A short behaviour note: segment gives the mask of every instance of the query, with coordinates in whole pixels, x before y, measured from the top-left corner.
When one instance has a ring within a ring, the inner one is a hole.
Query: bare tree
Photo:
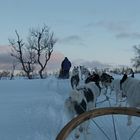
[[[11,57],[12,55],[21,65],[23,70],[26,74],[29,79],[32,79],[32,74],[34,70],[35,66],[34,68],[34,64],[36,63],[35,55],[36,56],[33,49],[29,47],[29,44],[25,44],[21,38],[20,37],[17,31],[15,31],[17,38],[16,42],[15,40],[13,40],[9,39],[9,42],[12,47]]]
[[[136,68],[136,71],[139,66],[140,68],[140,45],[136,46],[137,45],[133,46],[135,53],[136,56],[132,59],[133,66]]]
[[[14,76],[14,72],[16,67],[16,62],[14,60],[12,63],[12,70],[10,76],[10,80],[12,80]]]
[[[53,51],[54,45],[56,43],[56,39],[54,37],[54,33],[49,31],[51,30],[47,27],[49,26],[44,25],[41,29],[37,28],[39,29],[34,28],[30,30],[30,34],[28,40],[29,43],[31,48],[36,52],[37,56],[37,62],[39,66],[39,73],[41,80],[43,77],[43,72],[46,67],[49,60]]]

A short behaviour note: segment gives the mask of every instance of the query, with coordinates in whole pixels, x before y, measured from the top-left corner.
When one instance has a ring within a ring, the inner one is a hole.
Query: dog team
[[[136,107],[136,108],[140,107],[140,80],[134,78],[134,73],[132,73],[131,77],[126,74],[123,75],[122,79],[115,79],[110,75],[106,73],[100,73],[94,72],[91,74],[89,70],[86,68],[82,66],[78,67],[74,66],[74,67],[71,74],[70,81],[72,89],[69,94],[69,96],[66,100],[65,102],[65,106],[69,113],[68,113],[71,119],[87,111],[93,110],[96,106],[96,102],[98,97],[100,96],[102,89],[105,89],[104,96],[105,94],[106,96],[109,86],[111,91],[114,90],[116,94],[116,105],[121,106],[120,100],[125,96],[126,98],[127,105],[131,107]],[[85,133],[86,135],[90,132],[88,132],[89,126],[89,121],[85,121],[87,122],[81,124],[80,126],[75,129],[75,138],[79,138],[80,137],[80,133]],[[131,125],[132,121],[132,117],[128,115],[128,120],[127,125]],[[81,83],[82,80],[82,85]]]

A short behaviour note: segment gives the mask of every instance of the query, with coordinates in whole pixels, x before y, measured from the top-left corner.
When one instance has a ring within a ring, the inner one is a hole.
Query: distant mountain
[[[70,59],[71,63],[72,61],[72,66],[77,66],[82,65],[84,66],[92,69],[97,68],[99,69],[119,67],[129,67],[124,65],[110,64],[104,63],[97,61],[90,61],[82,59],[78,59],[74,60]],[[13,61],[14,63],[13,59],[10,54],[9,46],[0,46],[0,70],[10,70],[12,69]],[[56,71],[60,70],[62,60],[64,59],[65,55],[63,53],[54,51],[52,54],[51,58],[48,62],[47,67],[47,71]],[[16,68],[16,70],[20,70],[21,68],[17,63]]]
[[[77,66],[82,65],[87,67],[90,68],[94,69],[95,68],[101,69],[108,68],[118,68],[129,67],[131,66],[126,65],[122,65],[113,63],[107,64],[109,63],[103,63],[99,61],[90,61],[81,59],[77,59],[72,61],[73,66]]]
[[[101,69],[104,68],[108,68],[112,66],[110,64],[102,63],[98,61],[89,61],[81,59],[76,59],[78,60],[73,60],[72,62],[73,66],[77,66],[82,65],[87,67],[90,68],[94,69],[95,68]]]

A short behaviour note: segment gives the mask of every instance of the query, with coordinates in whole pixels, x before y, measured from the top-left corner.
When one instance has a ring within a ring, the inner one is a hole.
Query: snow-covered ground
[[[69,79],[61,80],[63,79],[58,79],[50,75],[47,79],[27,80],[28,79],[6,80],[0,80],[0,140],[55,140],[57,135],[64,126],[70,121],[67,116],[65,112],[64,103],[65,100],[68,96],[71,89],[70,83]],[[127,120],[127,116],[120,116],[115,118],[117,130],[118,139],[126,140],[130,137],[138,126],[140,126],[140,119],[136,117],[133,118],[133,124],[130,126],[126,126]],[[110,139],[113,140],[113,129],[111,116],[104,116],[97,118],[95,118],[96,122],[110,135]],[[106,138],[94,123],[91,123],[90,128],[91,134],[88,134],[93,137],[90,139],[100,140],[106,139]],[[132,140],[140,140],[140,128],[134,136]],[[97,104],[97,107],[102,107],[109,106],[108,100],[107,102]],[[111,106],[114,106],[115,100],[111,99]],[[103,94],[98,100],[99,101],[105,98]],[[123,76],[113,76],[116,78],[120,78]],[[140,79],[140,74],[135,77]],[[115,96],[112,92],[112,98],[115,98]],[[71,139],[73,138],[68,138]]]

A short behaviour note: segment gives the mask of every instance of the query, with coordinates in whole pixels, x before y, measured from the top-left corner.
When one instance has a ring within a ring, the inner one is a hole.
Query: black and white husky
[[[135,78],[134,77],[133,79],[134,75],[133,73],[132,76],[128,77],[127,74],[124,74],[123,78],[121,79],[120,84],[123,95],[123,96],[125,95],[127,100],[127,104],[131,107],[133,107],[140,108],[140,80],[139,80]],[[132,123],[132,121],[131,116],[128,116],[128,121],[127,125],[131,125]]]
[[[79,71],[78,67],[75,67],[75,65],[72,71],[72,75],[70,80],[71,84],[71,86],[73,89],[77,89],[76,88],[79,84],[80,80],[79,75]]]
[[[109,86],[110,88],[111,82],[115,79],[110,75],[108,74],[103,72],[101,76],[100,77],[101,83],[103,88],[105,89],[104,93],[106,96],[108,89]]]
[[[80,72],[80,76],[81,74],[80,79],[83,80],[88,79],[86,78],[90,75],[90,71],[88,70],[89,69],[84,66],[79,66]]]
[[[65,106],[67,109],[71,118],[72,120],[72,118],[85,112],[91,110],[95,108],[96,100],[97,98],[100,94],[100,90],[98,86],[93,82],[89,82],[91,83],[88,83],[79,87],[78,88],[71,91],[68,99],[66,99],[65,104]],[[89,122],[88,120],[87,122],[86,122],[82,124],[77,128],[75,130],[75,137],[78,138],[80,137],[80,132],[84,132],[85,136],[86,135],[88,134]]]

